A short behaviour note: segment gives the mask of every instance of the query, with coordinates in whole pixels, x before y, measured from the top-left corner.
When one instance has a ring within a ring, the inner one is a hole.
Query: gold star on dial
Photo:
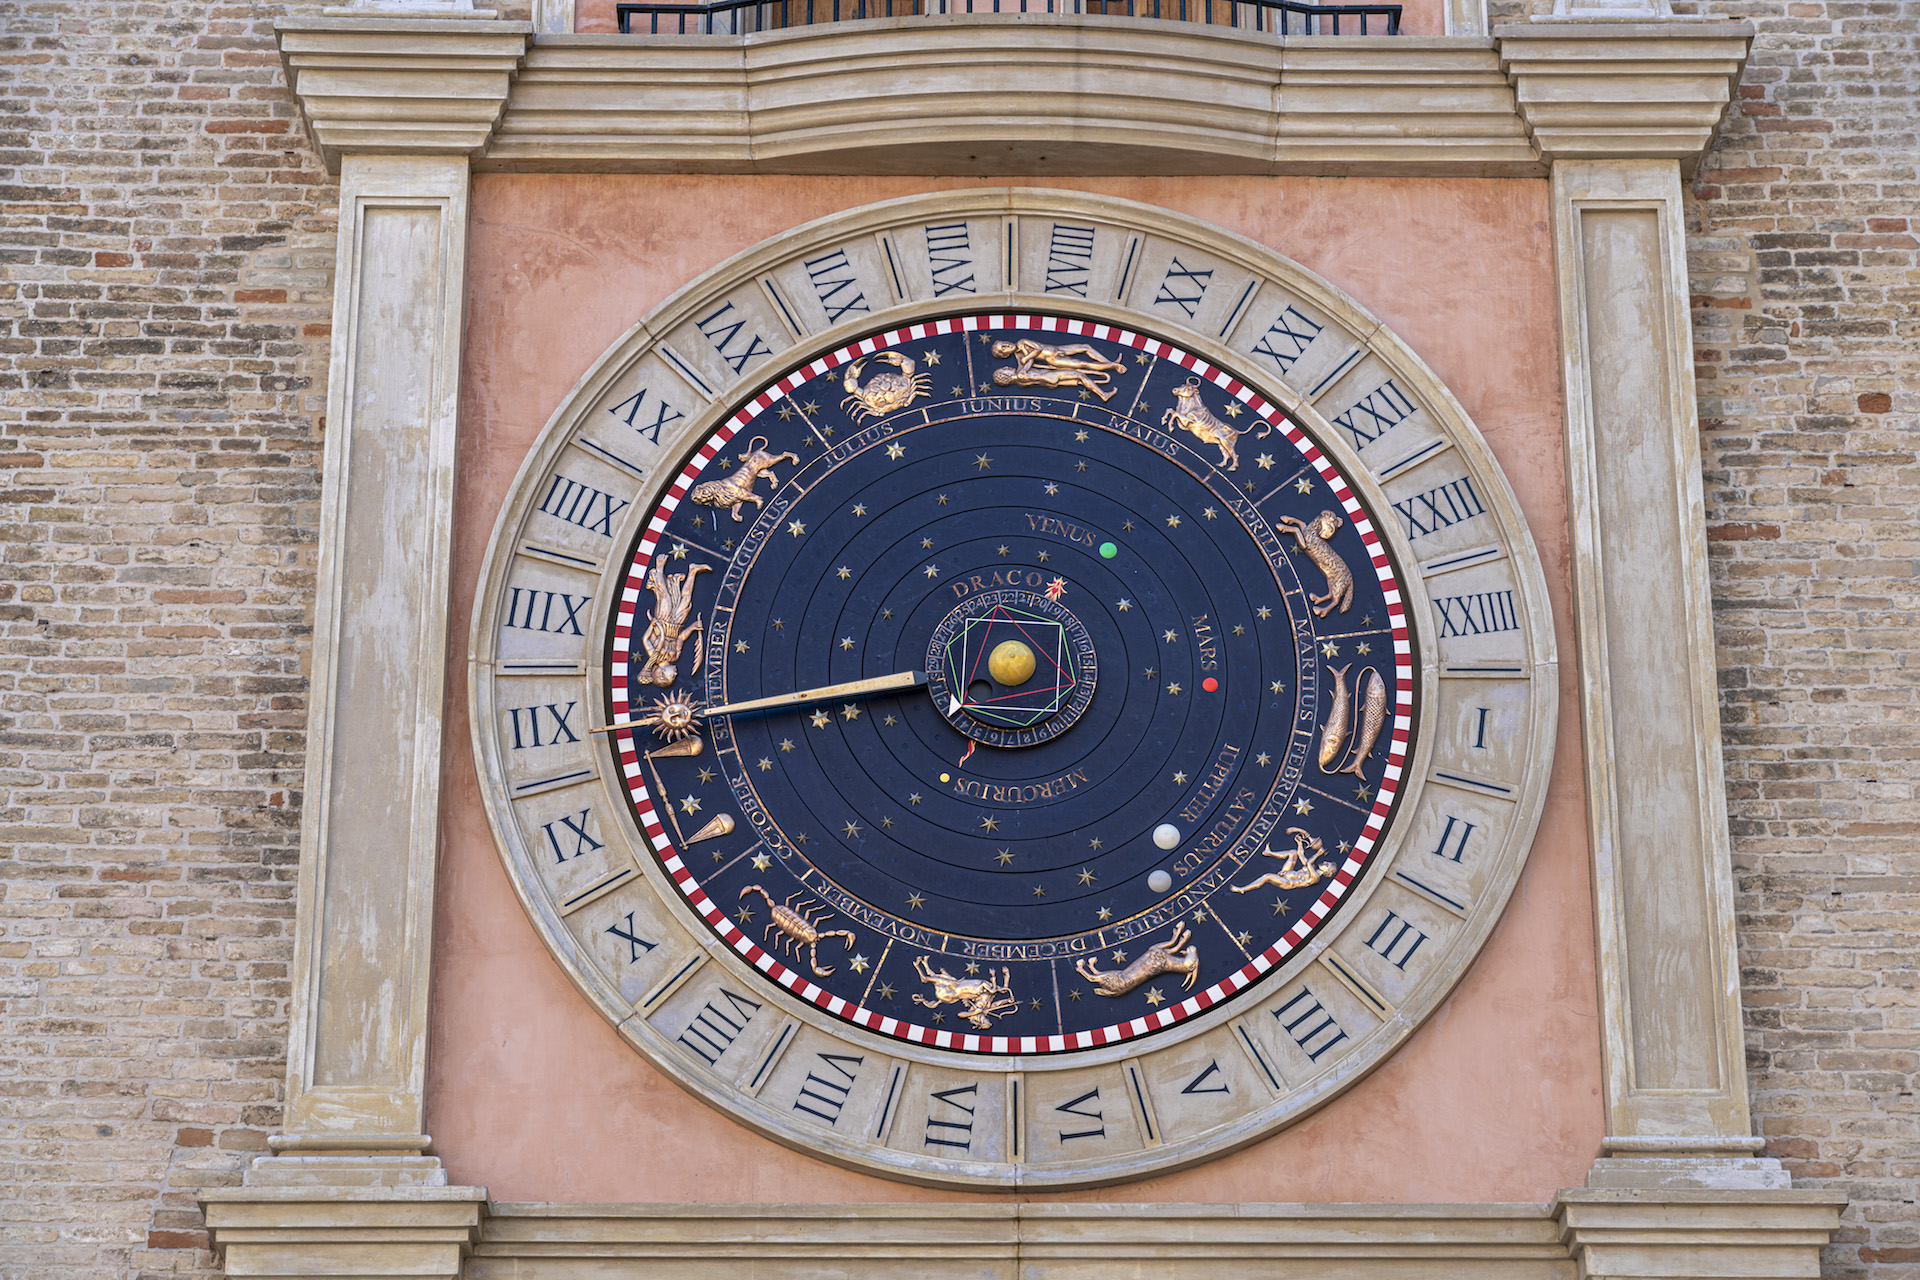
[[[1207,917],[1207,912],[1203,909],[1195,912],[1192,918],[1197,923],[1204,922]]]
[[[923,362],[929,366],[937,366],[940,362],[940,356],[937,351],[927,350],[923,352],[922,358]]]
[[[907,904],[910,909],[919,909],[924,905],[925,899],[919,892],[914,891],[909,894]]]
[[[1273,904],[1273,913],[1284,916],[1290,912],[1290,906],[1282,899],[1276,898]]]
[[[1086,442],[1089,438],[1089,434],[1084,428],[1076,431],[1074,438],[1077,442]]]
[[[852,651],[855,647],[855,641],[850,637],[843,637],[840,642],[840,648],[844,651]]]
[[[1180,527],[1181,521],[1177,515],[1169,515],[1165,521],[1166,525],[1170,528],[1176,528]]]
[[[1058,487],[1057,483],[1047,482],[1043,487],[1045,493],[1049,496],[1055,496],[1058,492]]]
[[[920,805],[922,798],[921,794],[915,793],[909,796],[908,801],[911,805],[916,806]]]
[[[1236,418],[1241,415],[1243,411],[1240,405],[1236,403],[1230,403],[1225,407],[1224,412],[1231,418]]]
[[[1305,494],[1311,493],[1312,489],[1312,485],[1310,479],[1302,478],[1296,482],[1295,488],[1298,493]]]
[[[771,866],[771,859],[764,853],[757,853],[749,861],[756,871],[765,871]]]
[[[810,402],[803,406],[803,412],[811,415],[819,413],[819,407],[817,403]]]
[[[766,757],[762,757],[757,760],[757,768],[763,772],[772,770],[773,765],[771,759]]]
[[[1037,553],[1036,558],[1038,562],[1045,563],[1049,561],[1051,554],[1045,551],[1041,551]]]
[[[1076,461],[1075,468],[1077,472],[1084,472],[1088,470],[1088,465],[1084,460]]]
[[[1082,868],[1078,874],[1079,883],[1083,886],[1088,886],[1093,884],[1097,878],[1096,875],[1086,868]]]
[[[1133,522],[1129,520],[1123,524],[1123,531],[1134,531],[1135,526]]]
[[[1203,517],[1210,521],[1215,520],[1217,516],[1216,508],[1208,507],[1203,510]]]
[[[1246,630],[1243,624],[1236,624],[1233,629],[1234,636],[1244,636]]]
[[[969,961],[965,967],[965,971],[968,976],[973,976],[979,974],[980,966],[976,961]]]
[[[889,714],[884,717],[883,724],[887,727],[893,727],[897,725],[898,721],[897,717],[893,714]]]
[[[1311,813],[1313,808],[1312,803],[1308,800],[1303,798],[1296,801],[1294,807],[1296,813],[1303,816]]]
[[[889,829],[894,825],[894,821],[889,817],[884,816],[881,820],[881,825],[883,829]]]
[[[1363,785],[1356,788],[1355,793],[1356,799],[1360,801],[1365,801],[1371,798],[1371,789]]]
[[[982,817],[980,824],[980,828],[989,832],[996,832],[1000,821],[995,817],[989,815]]]
[[[1266,620],[1271,617],[1272,611],[1270,607],[1262,605],[1256,612],[1258,617],[1262,620]]]
[[[889,1001],[893,1000],[896,994],[896,989],[890,984],[881,984],[877,993],[881,998]]]
[[[791,406],[783,403],[778,411],[778,415],[782,421],[790,421],[793,415],[793,410]]]
[[[1166,998],[1157,987],[1155,988],[1150,988],[1146,996],[1148,1003],[1156,1008],[1161,1004],[1165,1002]]]
[[[797,538],[807,532],[804,523],[796,521],[788,523],[788,531],[793,537]]]
[[[929,564],[923,571],[924,576],[930,579],[937,578],[939,572],[936,565]]]
[[[1009,865],[1014,861],[1014,856],[1009,849],[1002,848],[996,854],[996,860],[1002,865]]]
[[[1369,643],[1363,642],[1357,645],[1357,654],[1361,656],[1365,656],[1371,653],[1371,647]]]
[[[938,505],[942,506],[949,505],[949,497],[945,494],[939,494],[936,500]]]
[[[867,507],[863,504],[856,504],[851,508],[851,513],[857,517],[864,517],[867,512]]]
[[[924,549],[931,549],[933,545],[933,542],[931,538],[923,538],[921,541],[921,547]]]
[[[784,620],[777,618],[772,621],[772,625],[776,631],[784,632]]]
[[[1032,892],[1032,896],[1043,899],[1046,895],[1046,888],[1042,885],[1034,885]]]
[[[703,768],[698,771],[698,776],[699,780],[703,785],[711,782],[715,779],[716,775],[712,769],[708,768]]]
[[[783,752],[791,752],[794,748],[794,742],[790,739],[783,739],[779,745],[779,749]]]
[[[1069,992],[1069,999],[1078,1002],[1081,998],[1081,992],[1077,989],[1071,989]]]
[[[1243,931],[1236,935],[1236,942],[1243,948],[1247,946],[1251,943],[1251,934],[1245,931]]]
[[[1170,629],[1163,632],[1163,641],[1170,643],[1178,639],[1178,631]]]
[[[736,642],[734,646],[736,653],[743,654],[749,652],[750,648],[749,642],[742,640]]]
[[[856,974],[864,974],[870,966],[870,961],[862,954],[856,954],[849,962],[849,966]]]
[[[1177,772],[1172,775],[1172,780],[1175,785],[1184,785],[1188,780],[1188,775],[1183,772]]]
[[[1321,650],[1324,656],[1329,658],[1338,656],[1339,650],[1337,644],[1330,640],[1322,642],[1321,646]]]
[[[982,454],[975,457],[974,464],[977,470],[985,470],[990,468],[992,460],[989,456]]]
[[[811,718],[813,725],[816,729],[823,729],[829,726],[831,717],[826,711],[817,711],[812,714]]]
[[[1256,460],[1257,465],[1263,470],[1270,469],[1274,466],[1274,460],[1272,455],[1263,453],[1258,456]]]
[[[836,575],[839,579],[844,580],[850,579],[852,575],[850,569],[845,566],[841,566],[836,569]]]
[[[904,447],[896,442],[887,444],[886,453],[890,460],[898,460],[903,457],[905,452]]]
[[[698,812],[701,808],[701,803],[696,797],[689,795],[680,802],[680,808],[683,813],[690,815]]]
[[[1151,357],[1147,353],[1142,353],[1136,356],[1136,363],[1140,365],[1145,365],[1150,362]]]
[[[734,913],[736,921],[743,925],[749,924],[754,918],[754,912],[748,908],[742,908]]]
[[[1103,847],[1103,841],[1098,837],[1090,839],[1089,844],[1090,849],[1094,850],[1098,850]]]
[[[1284,692],[1284,682],[1276,680],[1270,683],[1270,689],[1272,693],[1277,694]]]
[[[688,550],[684,543],[676,542],[670,553],[671,557],[676,560],[684,560],[687,556]]]
[[[850,821],[843,825],[843,834],[850,839],[857,838],[860,834],[862,830],[857,823]]]
[[[843,705],[841,713],[842,719],[849,722],[857,720],[862,713],[862,709],[856,704],[849,703]]]
[[[1344,854],[1348,853],[1352,847],[1350,842],[1342,841],[1337,844],[1336,848],[1339,853]]]
[[[1126,952],[1122,950],[1116,950],[1111,953],[1114,963],[1122,964],[1126,963],[1128,956]]]
[[[1009,555],[1009,547],[1003,545],[997,548],[997,554],[1002,557]]]
[[[1150,667],[1143,672],[1144,678],[1151,680],[1157,676],[1157,669]]]
[[[1097,910],[1097,917],[1099,921],[1105,922],[1111,919],[1112,915],[1111,909],[1103,906]]]
[[[1131,601],[1123,598],[1117,601],[1116,607],[1121,613],[1128,612],[1133,607]]]
[[[1270,766],[1272,757],[1267,753],[1263,752],[1256,755],[1256,764],[1262,767]]]

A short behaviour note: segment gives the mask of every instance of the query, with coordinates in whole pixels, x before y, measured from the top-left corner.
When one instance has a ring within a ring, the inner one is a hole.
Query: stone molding
[[[1556,158],[1696,159],[1723,115],[1753,32],[1748,24],[1674,21],[1553,22],[1499,27],[1493,37],[1278,37],[1228,28],[1097,16],[1034,13],[946,15],[833,23],[739,36],[637,37],[534,34],[532,23],[377,18],[285,20],[276,27],[290,83],[330,170],[344,152],[461,152],[482,170],[967,175],[1244,174],[1543,176]]]
[[[206,1191],[200,1199],[213,1245],[224,1253],[224,1274],[233,1277],[408,1277],[412,1280],[448,1280],[461,1275],[469,1254],[478,1242],[487,1207],[484,1187],[358,1187],[315,1185]]]
[[[1820,1251],[1837,1227],[1846,1196],[1827,1190],[1715,1191],[1589,1189],[1563,1191],[1554,1208],[1562,1242],[1583,1278],[1624,1277],[1699,1280],[1753,1280],[1776,1277],[1819,1277]]]

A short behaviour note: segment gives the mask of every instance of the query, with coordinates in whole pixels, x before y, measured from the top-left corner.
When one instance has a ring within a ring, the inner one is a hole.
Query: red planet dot
[[[1211,693],[1217,691],[1219,683],[1214,677],[1207,677],[1202,682],[1202,687],[1204,691]]]

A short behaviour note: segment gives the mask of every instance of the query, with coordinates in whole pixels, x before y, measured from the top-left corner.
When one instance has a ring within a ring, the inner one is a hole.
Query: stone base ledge
[[[1846,1197],[1834,1191],[1808,1189],[1714,1190],[1592,1188],[1563,1191],[1554,1209],[1563,1242],[1583,1278],[1630,1277],[1640,1280],[1749,1280],[1792,1277],[1812,1280],[1820,1276],[1820,1251],[1837,1228]]]
[[[486,1190],[479,1187],[287,1185],[204,1191],[200,1199],[214,1246],[224,1254],[224,1274],[233,1277],[321,1277],[360,1280],[451,1280],[462,1275],[466,1259],[478,1242],[487,1204]]]

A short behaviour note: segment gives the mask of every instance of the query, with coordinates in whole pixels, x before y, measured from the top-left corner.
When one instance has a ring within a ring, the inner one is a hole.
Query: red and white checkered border
[[[1250,387],[1191,353],[1123,328],[1065,317],[1028,314],[981,314],[916,324],[871,336],[819,358],[764,389],[716,430],[678,475],[648,521],[624,581],[614,623],[609,684],[614,723],[624,723],[633,714],[627,670],[636,615],[650,561],[671,516],[706,467],[736,434],[803,384],[853,361],[900,345],[955,333],[1018,328],[1124,345],[1178,365],[1223,390],[1283,434],[1328,484],[1370,552],[1391,620],[1396,672],[1396,698],[1388,760],[1365,830],[1323,892],[1281,938],[1223,981],[1146,1017],[1067,1035],[1010,1037],[941,1031],[887,1016],[828,993],[757,945],[709,898],[672,843],[645,784],[634,730],[616,730],[614,746],[641,823],[664,867],[694,910],[747,962],[803,1000],[878,1034],[925,1046],[984,1055],[1047,1054],[1091,1049],[1133,1039],[1178,1023],[1232,997],[1281,965],[1344,898],[1375,848],[1406,768],[1413,714],[1411,639],[1401,595],[1379,533],[1329,458],[1285,414]]]

